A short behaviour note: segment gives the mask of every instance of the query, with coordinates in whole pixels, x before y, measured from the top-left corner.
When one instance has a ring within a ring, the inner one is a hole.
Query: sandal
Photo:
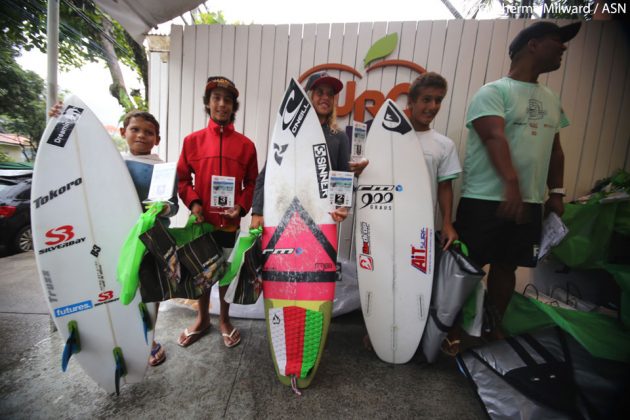
[[[149,361],[149,365],[153,367],[157,366],[161,364],[165,361],[166,357],[166,353],[161,344],[156,342],[151,350]]]
[[[211,326],[212,325],[208,325],[208,326],[198,331],[189,331],[187,327],[182,333],[176,342],[182,347],[187,347],[192,344],[199,340],[201,337],[207,333]]]
[[[238,338],[234,339],[233,337],[235,333],[238,333],[238,329],[234,328],[233,329],[229,334],[227,333],[222,333],[223,340],[226,347],[230,348],[234,347],[240,343],[241,339],[240,334],[239,334]]]
[[[449,356],[454,357],[459,353],[460,349],[460,345],[461,341],[457,339],[451,341],[448,337],[445,337],[445,338],[440,347],[440,350],[445,354]]]

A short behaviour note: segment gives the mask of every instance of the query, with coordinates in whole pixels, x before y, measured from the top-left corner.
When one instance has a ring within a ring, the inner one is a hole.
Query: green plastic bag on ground
[[[630,202],[623,202],[617,203],[617,210],[615,218],[614,231],[624,235],[630,235]]]
[[[617,320],[606,315],[592,312],[584,312],[551,306],[530,298],[514,293],[503,320],[503,328],[512,336],[541,329],[555,324],[571,335],[586,349],[594,356],[626,363],[630,363],[630,330]]]
[[[630,265],[614,264],[605,263],[603,265],[605,270],[611,274],[621,289],[620,312],[621,319],[626,327],[630,328]]]
[[[120,300],[122,304],[127,305],[134,299],[139,283],[139,270],[146,248],[139,237],[153,226],[157,217],[162,211],[164,204],[160,202],[155,202],[140,217],[129,233],[120,251],[117,268],[117,279],[121,286]]]
[[[607,261],[610,238],[614,228],[617,203],[600,204],[595,202],[586,204],[565,204],[565,210],[562,220],[570,230],[562,242],[550,252],[570,268],[598,268],[600,262]]]

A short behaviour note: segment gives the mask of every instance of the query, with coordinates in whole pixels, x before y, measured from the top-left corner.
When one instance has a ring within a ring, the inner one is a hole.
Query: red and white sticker
[[[373,258],[367,255],[360,254],[359,259],[359,266],[364,269],[366,270],[373,271],[374,269]]]

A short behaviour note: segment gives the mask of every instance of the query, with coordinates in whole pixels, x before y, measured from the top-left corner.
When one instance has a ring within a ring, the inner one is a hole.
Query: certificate
[[[221,176],[214,176],[213,174],[211,184],[211,207],[230,208],[234,207],[235,183],[235,177]]]
[[[329,195],[331,199],[331,204],[341,207],[352,207],[353,183],[354,175],[352,172],[336,171],[330,171],[330,186]]]

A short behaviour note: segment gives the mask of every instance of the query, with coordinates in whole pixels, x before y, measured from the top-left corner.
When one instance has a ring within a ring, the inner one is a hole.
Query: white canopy
[[[179,0],[175,1],[153,0],[94,0],[98,7],[122,25],[132,36],[138,43],[142,44],[145,36],[151,29],[161,23],[166,22],[193,9],[205,1],[202,0]]]

